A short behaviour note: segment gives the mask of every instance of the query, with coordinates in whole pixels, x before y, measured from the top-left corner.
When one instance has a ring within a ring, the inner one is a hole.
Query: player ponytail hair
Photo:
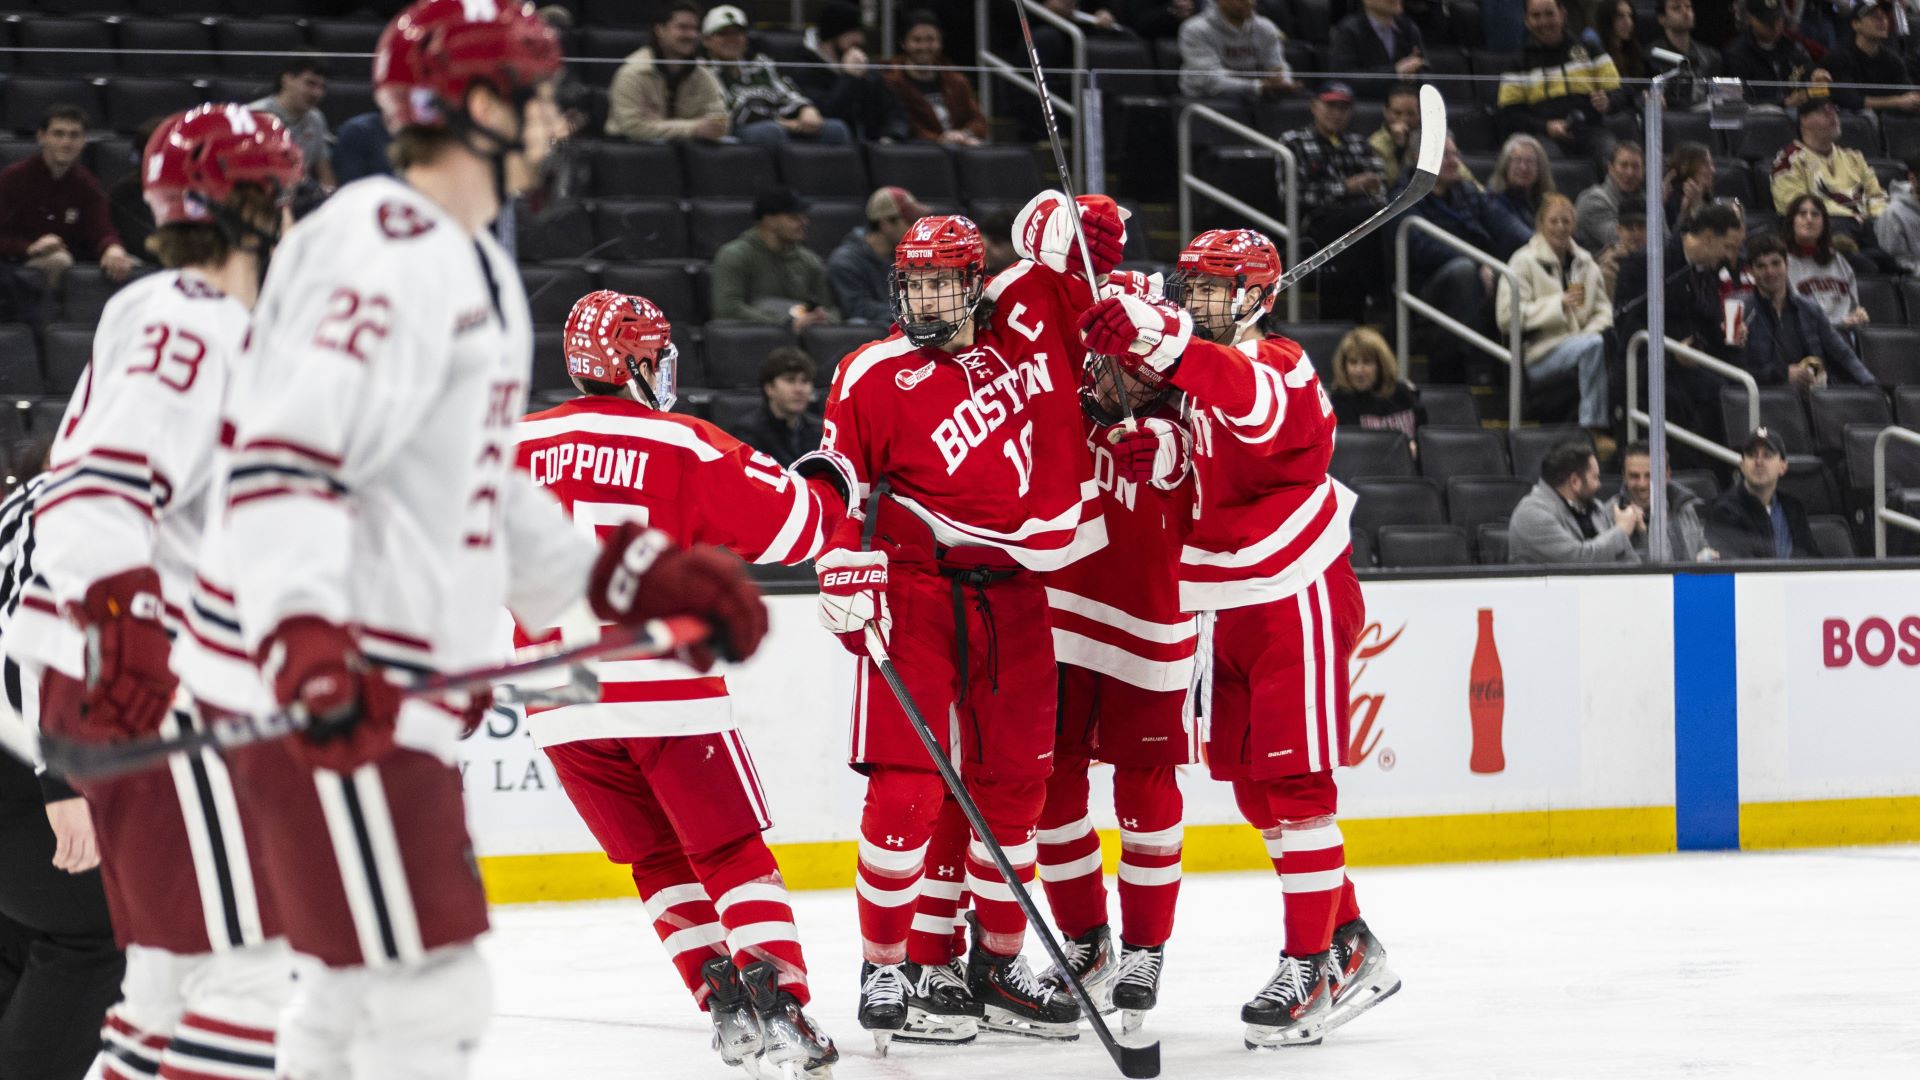
[[[177,222],[158,227],[146,240],[146,246],[164,268],[171,269],[198,266],[219,266],[235,250],[227,232],[211,222]],[[277,231],[279,207],[275,197],[260,185],[249,183],[236,186],[226,207],[243,219]]]

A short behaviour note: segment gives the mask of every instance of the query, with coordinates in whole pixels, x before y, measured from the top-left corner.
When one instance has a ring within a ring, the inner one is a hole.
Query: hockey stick
[[[1421,119],[1420,139],[1414,175],[1391,202],[1354,228],[1299,264],[1286,270],[1276,285],[1276,292],[1284,291],[1424,198],[1435,187],[1448,133],[1444,102],[1436,88],[1427,83],[1421,87],[1419,95]]]
[[[1153,1078],[1160,1073],[1160,1046],[1158,1041],[1141,1046],[1119,1044],[1085,989],[999,843],[994,838],[987,822],[911,697],[908,690],[892,663],[877,628],[869,623],[865,636],[867,653],[879,669],[949,791],[963,811],[975,835],[990,856],[1083,1013],[1123,1076],[1131,1078]]]
[[[156,766],[172,754],[212,748],[223,751],[284,737],[304,729],[310,722],[303,709],[278,709],[263,715],[224,716],[209,720],[203,728],[173,736],[140,738],[116,743],[90,743],[41,734],[41,751],[49,770],[68,779],[96,779],[122,775]],[[708,640],[712,630],[703,620],[688,616],[671,616],[635,626],[608,628],[599,640],[510,663],[439,674],[399,688],[403,698],[418,698],[485,687],[556,667],[614,654],[626,656],[660,656]]]

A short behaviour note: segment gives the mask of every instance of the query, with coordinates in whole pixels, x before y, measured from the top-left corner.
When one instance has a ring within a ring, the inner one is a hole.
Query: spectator
[[[111,223],[107,198],[96,177],[78,160],[86,144],[87,113],[74,105],[53,105],[42,118],[36,137],[40,152],[0,170],[0,258],[44,271],[53,284],[80,258],[97,258],[104,275],[116,282],[124,280],[138,261],[124,248]]]
[[[886,327],[894,321],[892,275],[895,249],[911,223],[930,213],[906,189],[889,185],[875,190],[866,202],[867,225],[854,228],[829,256],[826,266],[830,286],[837,307],[848,322]]]
[[[1679,143],[1668,153],[1662,180],[1663,201],[1668,230],[1673,231],[1713,200],[1716,166],[1710,150],[1705,144],[1690,141]]]
[[[1875,234],[1881,248],[1897,261],[1902,270],[1908,274],[1920,275],[1920,153],[1909,154],[1905,162],[1905,179],[1895,183],[1887,209],[1875,222]]]
[[[1815,304],[1835,327],[1849,332],[1869,321],[1869,315],[1859,301],[1857,276],[1850,262],[1834,250],[1829,218],[1818,197],[1808,194],[1796,197],[1789,203],[1783,216],[1792,240],[1787,266],[1790,283],[1796,293]]]
[[[1722,75],[1743,80],[1749,107],[1769,111],[1798,108],[1808,100],[1807,84],[1828,84],[1833,80],[1827,68],[1816,66],[1805,47],[1788,30],[1780,0],[1745,0],[1745,32],[1723,53]],[[1790,89],[1788,83],[1801,84]]]
[[[1788,33],[1802,42],[1810,53],[1817,52],[1823,57],[1832,51],[1835,45],[1849,34],[1846,14],[1839,6],[1839,0],[1781,0]]]
[[[1642,512],[1630,502],[1601,503],[1595,500],[1600,488],[1600,465],[1593,446],[1584,438],[1574,438],[1553,446],[1542,460],[1540,480],[1515,508],[1508,523],[1508,562],[1518,564],[1598,564],[1640,561],[1631,537],[1645,527]]]
[[[1545,149],[1536,138],[1526,135],[1513,135],[1506,140],[1497,159],[1488,186],[1495,197],[1504,203],[1518,221],[1532,221],[1537,218],[1544,196],[1557,191],[1554,178],[1547,161]]]
[[[1407,215],[1421,217],[1488,254],[1503,260],[1529,241],[1530,230],[1472,180],[1461,175],[1457,147],[1449,136],[1433,192],[1410,209]],[[1421,283],[1416,290],[1423,299],[1474,327],[1490,331],[1494,325],[1489,309],[1493,286],[1492,271],[1426,234],[1416,231],[1409,233],[1409,280]],[[1430,381],[1438,383],[1465,382],[1467,347],[1451,334],[1436,335],[1428,350]]]
[[[1528,40],[1515,69],[1503,73],[1497,99],[1497,119],[1504,130],[1550,139],[1564,149],[1600,161],[1605,160],[1616,137],[1608,125],[1620,125],[1623,136],[1632,137],[1635,119],[1612,59],[1605,52],[1595,53],[1566,34],[1565,0],[1526,0],[1525,12]]]
[[[1283,134],[1281,140],[1297,160],[1297,186],[1304,230],[1316,248],[1325,246],[1385,206],[1384,167],[1368,142],[1350,129],[1353,110],[1353,93],[1345,83],[1332,82],[1319,91],[1310,104],[1313,125]],[[1319,289],[1321,317],[1327,319],[1363,321],[1367,296],[1383,287],[1386,275],[1380,257],[1383,247],[1375,243],[1352,246],[1343,258],[1330,263],[1321,271]]]
[[[1768,234],[1757,237],[1748,245],[1748,257],[1756,290],[1746,301],[1747,338],[1742,365],[1763,385],[1790,385],[1803,394],[1826,383],[1835,371],[1846,381],[1862,385],[1875,385],[1875,380],[1844,337],[1815,302],[1796,294],[1790,284],[1789,249],[1779,237]]]
[[[1384,179],[1388,188],[1396,186],[1403,171],[1411,167],[1416,159],[1420,126],[1419,88],[1411,84],[1400,84],[1388,92],[1384,104],[1381,127],[1369,136],[1368,142],[1381,162]]]
[[[1884,211],[1887,200],[1876,175],[1861,152],[1836,145],[1841,128],[1838,113],[1832,101],[1814,98],[1798,110],[1799,138],[1780,151],[1772,164],[1772,194],[1776,209],[1785,218],[1788,205],[1798,196],[1812,192],[1819,196],[1837,232],[1857,240],[1870,235],[1869,223]]]
[[[157,127],[168,118],[166,114],[156,114],[145,119],[137,130],[129,157],[133,166],[107,190],[110,224],[125,249],[131,252],[148,252],[147,241],[156,228],[152,210],[145,200],[140,163],[144,156],[144,149]]]
[[[1779,482],[1788,473],[1787,449],[1778,432],[1764,426],[1755,429],[1743,444],[1739,466],[1740,475],[1705,512],[1706,542],[1724,559],[1777,559],[1821,557],[1813,539],[1804,507],[1793,495],[1779,490]]]
[[[856,140],[866,142],[896,142],[910,137],[904,108],[886,86],[865,50],[867,32],[858,6],[845,0],[829,0],[822,8],[813,26],[808,28],[798,53],[780,59],[786,76],[800,94],[816,104],[823,116],[843,122]]]
[[[1179,84],[1181,94],[1188,97],[1271,98],[1299,90],[1283,51],[1283,37],[1272,20],[1255,12],[1253,0],[1216,0],[1207,10],[1181,24],[1178,36],[1181,65]]]
[[[1201,0],[1113,0],[1107,7],[1112,10],[1118,22],[1141,37],[1150,40],[1172,39],[1176,37],[1181,23],[1192,16],[1202,5]]]
[[[1591,252],[1599,253],[1616,243],[1617,223],[1622,211],[1643,202],[1644,153],[1640,144],[1631,140],[1623,140],[1615,146],[1604,178],[1598,183],[1580,192],[1576,201],[1576,241]]]
[[[392,170],[387,151],[392,139],[381,113],[376,110],[357,115],[340,126],[333,151],[333,163],[337,179],[343,185],[370,175],[391,175]]]
[[[1416,77],[1425,67],[1422,32],[1404,12],[1404,0],[1362,0],[1362,10],[1344,18],[1332,28],[1327,63],[1331,71],[1346,74],[1373,76],[1358,79],[1358,94],[1364,98],[1381,101],[1399,81]]]
[[[1004,209],[994,209],[983,215],[977,223],[985,248],[984,272],[989,278],[1014,264],[1020,259],[1012,240],[1014,219],[1011,211]]]
[[[726,94],[732,135],[744,141],[776,149],[793,138],[829,144],[844,144],[852,138],[845,122],[825,118],[819,109],[780,74],[773,60],[762,52],[749,57],[748,20],[741,8],[724,4],[709,10],[702,21],[703,40],[711,69],[717,75]]]
[[[760,388],[764,397],[760,411],[730,434],[786,467],[803,455],[818,449],[822,435],[822,420],[810,412],[816,377],[816,364],[808,354],[795,346],[779,346],[769,351],[760,373]]]
[[[1725,327],[1722,280],[1728,266],[1737,260],[1745,228],[1738,211],[1730,204],[1712,203],[1693,216],[1665,252],[1665,336],[1734,365],[1741,361],[1749,329],[1743,321],[1729,341]],[[1671,352],[1668,365],[1669,419],[1716,440],[1722,431],[1719,410],[1719,392],[1726,380]],[[1615,316],[1617,335],[1623,338],[1646,326],[1646,261],[1644,253],[1621,260]]]
[[[788,188],[766,190],[755,199],[753,207],[754,226],[719,248],[711,264],[712,317],[787,326],[796,336],[811,326],[837,322],[823,260],[804,244],[808,225],[807,204]]]
[[[1833,100],[1841,107],[1852,110],[1871,109],[1877,112],[1920,113],[1920,90],[1912,89],[1913,80],[1897,49],[1889,45],[1892,29],[1889,5],[1883,0],[1856,0],[1850,15],[1852,40],[1837,45],[1823,60],[1834,81]],[[1881,89],[1858,89],[1859,84],[1873,85]]]
[[[910,132],[915,139],[958,145],[976,145],[987,141],[988,125],[969,82],[943,51],[943,33],[937,16],[929,10],[917,10],[906,15],[901,28],[900,54],[892,58],[885,82],[906,112]]]
[[[1360,326],[1344,335],[1332,359],[1333,388],[1330,394],[1338,425],[1399,431],[1407,436],[1411,452],[1417,457],[1416,430],[1425,420],[1425,408],[1418,402],[1415,386],[1401,379],[1396,355],[1379,331],[1369,326]]]
[[[1647,243],[1646,217],[1643,210],[1627,207],[1622,209],[1616,223],[1615,241],[1594,254],[1600,268],[1607,293],[1611,297],[1619,297],[1618,276],[1623,263],[1630,258],[1637,256],[1644,260]]]
[[[1665,100],[1667,108],[1677,110],[1704,110],[1708,104],[1709,80],[1720,71],[1720,53],[1694,38],[1695,12],[1692,0],[1660,0],[1656,18],[1661,31],[1652,44],[1686,57],[1687,63],[1667,85]]]
[[[1547,195],[1536,220],[1537,233],[1507,262],[1518,281],[1518,297],[1528,385],[1536,390],[1575,377],[1579,383],[1578,423],[1589,430],[1600,456],[1611,458],[1615,446],[1607,430],[1610,424],[1605,332],[1612,324],[1614,313],[1594,256],[1573,242],[1575,215],[1572,203],[1558,193]],[[1500,279],[1493,311],[1502,333],[1511,332],[1514,293],[1506,278]]]
[[[308,177],[324,192],[330,192],[339,184],[331,160],[330,132],[327,121],[320,108],[327,92],[329,73],[323,62],[314,57],[295,57],[279,73],[275,93],[250,103],[248,108],[271,114],[281,121],[302,153]]]
[[[664,8],[660,19],[652,26],[653,44],[637,50],[626,58],[612,79],[606,135],[633,140],[719,140],[729,135],[727,94],[713,71],[694,62],[699,48],[700,9],[697,4],[684,0]]]
[[[1669,541],[1669,556],[1672,561],[1690,561],[1713,559],[1717,553],[1707,546],[1702,515],[1706,502],[1688,489],[1672,482],[1671,461],[1666,466],[1663,481],[1667,502],[1666,524]],[[1637,556],[1643,560],[1647,559],[1652,518],[1651,511],[1652,477],[1650,447],[1644,442],[1636,441],[1628,445],[1623,455],[1621,501],[1638,509],[1641,518],[1640,525],[1632,534],[1631,541]]]
[[[1588,42],[1598,44],[1601,50],[1614,60],[1617,72],[1623,80],[1642,80],[1652,77],[1641,45],[1637,22],[1637,13],[1630,0],[1602,0],[1595,12],[1596,28],[1586,34]]]

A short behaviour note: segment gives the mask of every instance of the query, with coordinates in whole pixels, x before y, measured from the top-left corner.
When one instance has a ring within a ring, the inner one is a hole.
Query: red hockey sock
[[[115,1005],[107,1011],[102,1028],[102,1048],[91,1075],[96,1074],[104,1080],[150,1080],[158,1074],[162,1057],[168,1045],[168,1033],[142,1029],[127,1019],[123,1005]]]
[[[275,1033],[272,1029],[230,1023],[197,1012],[188,1012],[180,1020],[160,1062],[159,1080],[275,1080]]]
[[[1336,929],[1360,917],[1360,911],[1353,885],[1350,878],[1345,878],[1337,905],[1333,924]]]
[[[1108,921],[1100,841],[1088,814],[1088,760],[1076,755],[1058,754],[1053,772],[1046,784],[1046,799],[1036,832],[1038,872],[1055,922],[1063,935],[1077,937]]]
[[[988,780],[975,783],[971,792],[1021,883],[1030,883],[1034,879],[1037,850],[1034,827],[1046,795],[1043,782]],[[1026,929],[1026,918],[984,844],[976,837],[969,844],[967,862],[967,888],[972,894],[982,948],[995,955],[1008,956],[1019,953]]]
[[[1309,956],[1328,949],[1337,917],[1349,910],[1359,913],[1345,871],[1343,839],[1335,819],[1337,788],[1329,771],[1260,780],[1234,781],[1233,788],[1237,804],[1248,821],[1261,831],[1285,893],[1286,952],[1294,956]]]
[[[632,866],[636,887],[671,960],[698,1005],[704,1009],[708,991],[701,978],[702,965],[717,956],[727,955],[724,929],[708,893],[685,856],[678,849],[655,851],[645,862]]]
[[[921,882],[907,947],[909,959],[920,964],[942,965],[961,953],[955,951],[956,926],[964,927],[963,910],[966,850],[969,837],[968,823],[957,802],[948,797],[943,803],[928,846],[925,861],[925,875]]]
[[[1170,938],[1181,877],[1183,801],[1172,766],[1139,768],[1116,767],[1114,779],[1115,810],[1121,825],[1122,852],[1118,870],[1118,887],[1121,915],[1121,938],[1125,943],[1138,946],[1160,946]]]
[[[896,964],[906,960],[908,938],[928,843],[944,797],[944,788],[937,772],[881,766],[870,772],[862,820],[856,881],[857,905],[865,959],[870,962]]]
[[[777,865],[760,834],[755,833],[710,852],[690,854],[690,860],[710,895],[726,934],[726,945],[739,969],[760,961],[772,963],[777,973],[777,982],[803,1005],[810,1000],[805,963],[789,899]]]

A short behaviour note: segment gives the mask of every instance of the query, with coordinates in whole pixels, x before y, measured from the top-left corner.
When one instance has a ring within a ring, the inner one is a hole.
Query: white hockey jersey
[[[276,252],[226,406],[233,437],[217,510],[225,518],[210,532],[194,597],[196,656],[188,678],[194,693],[226,707],[255,708],[261,688],[246,659],[285,618],[306,613],[354,628],[364,655],[401,676],[476,666],[503,658],[496,620],[503,604],[529,625],[555,625],[562,611],[582,601],[596,547],[573,529],[555,501],[514,470],[515,425],[525,410],[532,355],[528,304],[514,264],[490,235],[471,235],[430,200],[397,180],[377,176],[348,185],[292,231]],[[412,700],[401,711],[395,738],[402,744],[451,760],[458,731],[451,709]]]

